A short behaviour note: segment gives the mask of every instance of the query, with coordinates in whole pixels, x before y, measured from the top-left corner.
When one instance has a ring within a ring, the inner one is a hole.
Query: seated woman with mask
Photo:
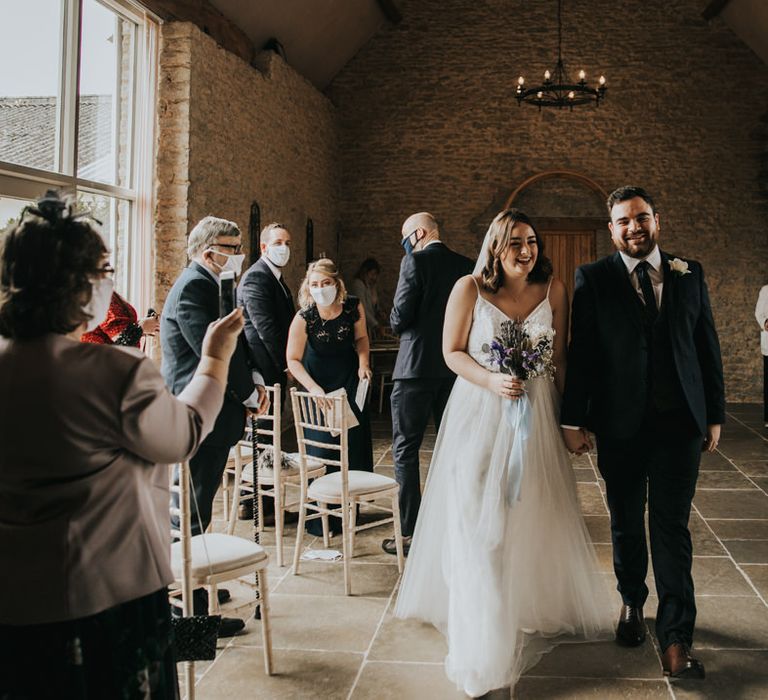
[[[71,204],[50,192],[0,236],[0,446],[0,656],[4,668],[0,674],[0,697],[127,697],[177,698],[178,694],[167,588],[171,581],[168,476],[167,464],[188,459],[211,429],[221,407],[229,362],[243,324],[239,309],[208,327],[195,377],[178,397],[171,396],[153,362],[135,348],[80,343],[80,334],[94,329],[106,316],[112,292],[111,269],[102,237],[88,220],[73,214]]]

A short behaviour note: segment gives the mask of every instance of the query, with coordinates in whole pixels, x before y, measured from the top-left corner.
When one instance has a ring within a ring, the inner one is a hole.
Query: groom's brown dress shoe
[[[673,678],[696,679],[705,679],[705,674],[704,665],[698,660],[692,657],[687,646],[683,643],[675,642],[668,647],[662,656],[662,665],[664,674]]]
[[[642,609],[629,606],[623,605],[621,610],[620,617],[616,631],[616,641],[620,646],[633,647],[638,646],[644,643],[646,636],[646,631]]]

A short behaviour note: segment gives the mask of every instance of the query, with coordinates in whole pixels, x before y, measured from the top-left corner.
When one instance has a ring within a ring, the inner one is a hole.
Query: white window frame
[[[154,238],[152,234],[154,211],[154,189],[153,184],[159,19],[131,0],[95,0],[110,10],[136,25],[130,107],[132,114],[127,158],[128,187],[118,186],[77,177],[77,156],[80,41],[82,0],[63,0],[60,40],[60,91],[57,109],[57,143],[56,172],[33,168],[0,160],[0,196],[34,200],[50,187],[74,194],[78,191],[121,199],[129,202],[128,229],[128,243],[125,257],[127,288],[124,293],[141,314],[153,303],[153,281]]]

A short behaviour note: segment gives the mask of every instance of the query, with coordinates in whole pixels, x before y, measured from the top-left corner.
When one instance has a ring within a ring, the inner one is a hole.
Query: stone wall
[[[516,105],[513,94],[518,74],[524,73],[529,83],[553,65],[556,55],[555,3],[518,0],[401,0],[403,22],[386,28],[370,41],[335,79],[328,92],[338,110],[340,127],[342,263],[350,270],[370,253],[383,262],[382,299],[393,293],[401,252],[398,242],[401,220],[414,211],[431,210],[441,222],[447,243],[473,258],[494,203],[502,202],[517,185],[538,172],[567,169],[588,176],[606,190],[628,183],[642,184],[656,196],[661,216],[663,246],[672,253],[701,260],[705,267],[723,348],[728,399],[757,401],[760,364],[757,325],[752,314],[758,290],[766,281],[768,250],[765,197],[758,179],[767,138],[761,118],[768,103],[768,68],[718,20],[708,26],[701,18],[704,0],[597,0],[563,3],[563,51],[573,75],[583,66],[592,81],[604,72],[609,83],[605,105],[560,112]],[[541,198],[540,216],[556,216]],[[556,191],[551,200],[553,210],[559,206]]]
[[[314,250],[336,255],[338,230],[338,158],[335,110],[330,101],[274,54],[264,54],[258,70],[225,50],[190,23],[169,22],[163,25],[160,50],[159,115],[157,174],[156,288],[155,292],[160,308],[169,288],[186,263],[186,235],[200,218],[210,214],[237,221],[247,243],[250,206],[254,200],[260,205],[262,225],[277,219],[293,232],[292,258],[286,270],[286,280],[296,290],[305,268],[305,230],[307,218],[314,220]]]

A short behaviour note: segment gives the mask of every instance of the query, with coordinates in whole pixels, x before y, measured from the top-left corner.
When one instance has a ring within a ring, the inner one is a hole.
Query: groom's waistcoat
[[[644,307],[641,309],[645,339],[645,347],[647,358],[648,408],[651,404],[659,412],[679,411],[686,408],[686,403],[675,366],[673,349],[670,334],[668,311],[669,305],[664,303],[664,296],[655,322]],[[642,306],[638,298],[638,303]]]

